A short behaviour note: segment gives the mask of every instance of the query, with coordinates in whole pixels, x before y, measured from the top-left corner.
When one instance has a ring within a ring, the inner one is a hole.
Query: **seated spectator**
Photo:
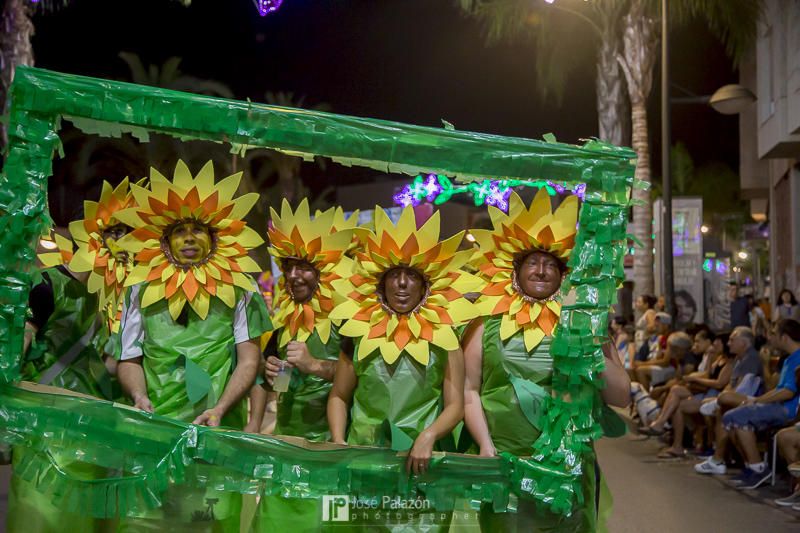
[[[722,411],[736,407],[750,396],[756,394],[760,386],[763,374],[763,369],[758,353],[753,346],[754,339],[751,328],[739,326],[732,331],[728,343],[729,351],[735,356],[729,384],[725,388],[716,399],[708,400],[700,407],[700,413],[705,415],[714,417],[715,449],[713,456],[695,466],[695,471],[702,474],[725,474],[727,469],[724,460],[729,439],[729,435],[722,425]]]
[[[775,502],[778,506],[785,507],[792,507],[792,509],[800,511],[800,422],[778,432],[777,437],[777,445],[780,454],[788,464],[788,470],[792,478],[792,494],[788,497],[776,499]]]
[[[770,340],[775,346],[791,354],[785,361],[780,374],[780,378],[776,388],[756,397],[746,397],[739,407],[730,410],[723,415],[722,422],[725,431],[733,434],[737,444],[745,460],[745,469],[734,481],[739,489],[754,489],[771,479],[772,474],[758,452],[755,432],[777,426],[782,426],[793,420],[797,411],[798,399],[798,390],[795,372],[800,366],[800,322],[789,319],[779,321],[775,328]]]
[[[621,359],[621,362],[626,370],[630,370],[635,356],[635,349],[634,342],[629,330],[627,321],[622,316],[617,316],[612,320],[610,328],[612,336],[612,340]]]
[[[685,417],[697,415],[704,399],[714,397],[730,383],[733,367],[731,359],[719,344],[716,345],[709,340],[709,333],[702,329],[696,336],[693,349],[697,351],[705,347],[709,354],[713,354],[714,358],[708,370],[704,372],[694,372],[689,374],[678,384],[671,388],[658,418],[643,432],[650,435],[659,435],[664,433],[667,421],[671,422],[673,430],[673,438],[671,446],[660,451],[657,457],[662,458],[680,457],[686,454],[683,448],[683,441],[685,425]],[[702,439],[697,443],[702,446]]]
[[[668,384],[659,393],[651,391],[651,395],[658,400],[658,396],[666,393],[666,389],[674,383],[666,383],[673,378],[681,378],[684,370],[684,360],[692,345],[692,341],[686,333],[676,332],[668,335],[666,349],[662,351],[655,357],[639,365],[635,370],[637,379],[647,390],[651,385]],[[690,370],[695,367],[690,366]]]
[[[655,332],[646,341],[637,353],[633,366],[633,373],[635,380],[641,383],[648,391],[652,380],[651,371],[648,367],[652,367],[656,361],[661,361],[664,357],[667,346],[667,339],[671,330],[671,316],[665,313],[656,313]],[[639,368],[643,368],[640,374]]]

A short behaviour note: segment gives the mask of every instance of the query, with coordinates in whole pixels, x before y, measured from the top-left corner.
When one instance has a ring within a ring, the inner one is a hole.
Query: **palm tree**
[[[631,110],[632,137],[631,144],[637,154],[635,178],[651,183],[650,148],[646,104],[652,88],[653,71],[657,60],[660,26],[659,2],[652,0],[595,0],[591,2],[555,3],[551,5],[531,0],[457,0],[460,6],[483,22],[489,43],[503,36],[515,37],[524,32],[540,31],[534,41],[542,47],[534,50],[536,63],[560,72],[546,74],[542,79],[544,85],[558,89],[551,80],[564,80],[574,62],[554,60],[554,54],[578,41],[575,32],[565,33],[564,28],[551,23],[548,31],[527,23],[534,13],[541,17],[553,17],[548,9],[555,8],[589,25],[598,38],[597,75],[598,112],[600,137],[616,144],[623,144],[611,123],[619,122],[618,102],[623,96],[607,88],[619,86],[619,71],[623,73]],[[693,19],[705,20],[709,28],[726,46],[726,50],[736,63],[754,44],[757,24],[763,8],[763,0],[672,0],[670,15],[678,25]],[[646,190],[634,189],[634,198],[641,201],[633,210],[633,233],[645,246],[637,250],[634,263],[635,295],[653,292],[653,257],[651,243],[652,227],[652,207]],[[609,65],[610,60],[615,54],[619,70]],[[570,35],[570,39],[563,39],[563,35]]]
[[[6,0],[0,14],[0,114],[5,114],[7,96],[14,74],[17,65],[34,66],[34,57],[31,39],[34,33],[34,27],[31,17],[36,8],[44,13],[52,12],[68,4],[70,0]],[[4,125],[0,125],[0,149],[6,145],[6,131]],[[176,0],[186,6],[190,4],[192,0]]]

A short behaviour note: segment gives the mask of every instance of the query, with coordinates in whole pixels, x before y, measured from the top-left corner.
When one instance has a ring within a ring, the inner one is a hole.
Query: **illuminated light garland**
[[[256,7],[258,11],[259,15],[263,17],[269,14],[278,10],[282,4],[284,0],[253,0]]]
[[[508,203],[511,193],[515,187],[545,188],[550,196],[561,194],[571,193],[584,200],[586,189],[586,183],[580,183],[570,188],[566,183],[560,183],[549,180],[521,180],[515,179],[493,180],[484,180],[463,185],[454,184],[448,177],[431,173],[425,176],[421,175],[417,176],[412,183],[406,185],[397,193],[393,197],[394,203],[403,207],[411,205],[416,206],[424,202],[431,202],[435,205],[440,205],[450,200],[454,195],[464,193],[471,194],[475,206],[488,205],[494,206],[504,211],[508,211]]]

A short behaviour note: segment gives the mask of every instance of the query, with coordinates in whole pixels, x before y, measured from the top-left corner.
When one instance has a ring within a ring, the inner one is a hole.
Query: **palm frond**
[[[671,11],[670,15],[677,25],[684,24],[693,19],[700,19],[706,22],[710,30],[724,45],[727,53],[737,65],[745,54],[754,47],[757,35],[757,25],[764,12],[764,0],[676,0],[670,6]]]

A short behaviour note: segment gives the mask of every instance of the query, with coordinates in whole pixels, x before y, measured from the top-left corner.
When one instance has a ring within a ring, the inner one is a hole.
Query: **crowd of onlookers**
[[[800,511],[800,418],[798,412],[800,373],[800,307],[791,291],[782,291],[774,308],[741,294],[734,284],[731,288],[731,330],[717,333],[704,324],[695,324],[682,331],[672,331],[672,318],[654,296],[640,296],[635,303],[640,317],[633,325],[615,317],[611,327],[613,340],[631,378],[631,412],[641,434],[661,438],[666,445],[657,453],[660,459],[698,457],[694,469],[698,474],[727,475],[730,468],[736,465],[736,473],[728,481],[740,490],[754,490],[789,472],[791,495],[774,501],[778,505]]]

